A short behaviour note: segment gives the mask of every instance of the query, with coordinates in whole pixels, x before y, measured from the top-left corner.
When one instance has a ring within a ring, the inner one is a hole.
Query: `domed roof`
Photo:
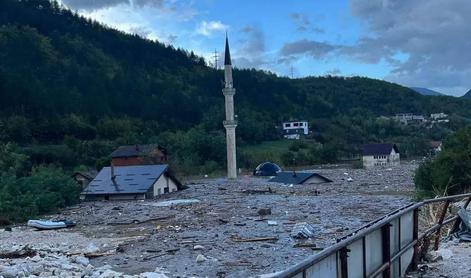
[[[277,164],[270,162],[265,162],[260,164],[255,168],[254,173],[255,176],[276,176],[278,172],[280,172],[283,170]]]

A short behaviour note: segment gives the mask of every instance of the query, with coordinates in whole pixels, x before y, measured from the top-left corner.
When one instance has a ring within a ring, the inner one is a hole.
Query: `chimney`
[[[114,183],[116,176],[114,172],[114,166],[112,162],[111,164],[111,179]]]

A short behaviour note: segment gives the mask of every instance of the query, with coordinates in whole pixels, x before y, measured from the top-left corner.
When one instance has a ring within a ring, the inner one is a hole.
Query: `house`
[[[316,173],[302,172],[289,171],[287,172],[280,172],[274,177],[269,180],[269,182],[274,182],[288,184],[304,184],[302,185],[311,184],[319,184],[323,183],[332,182],[333,181],[323,176]]]
[[[449,121],[448,116],[449,115],[441,112],[439,113],[434,113],[430,114],[430,117],[432,124],[437,123],[448,123]]]
[[[121,146],[111,153],[112,163],[115,166],[141,165],[156,164],[162,164],[167,162],[167,151],[162,147],[158,145],[154,144],[142,145],[144,144],[133,145]]]
[[[439,153],[442,149],[442,142],[440,141],[430,141],[429,145],[430,145],[432,155],[433,154],[435,154]]]
[[[73,174],[72,177],[82,188],[83,189],[85,189],[92,180],[94,179],[98,172],[95,170],[91,170],[89,171],[78,171]]]
[[[391,118],[405,125],[418,124],[420,125],[421,124],[425,123],[426,121],[425,117],[422,115],[418,115],[410,113],[407,113],[403,114],[397,114]]]
[[[184,187],[169,171],[168,165],[162,164],[160,165],[141,165],[104,167],[82,192],[81,197],[82,200],[121,200],[150,199],[160,195],[184,189]]]
[[[376,166],[392,166],[399,165],[400,161],[400,156],[398,148],[395,144],[387,143],[380,144],[368,144],[363,146],[362,156],[363,164],[365,168]]]
[[[284,122],[282,126],[283,128],[283,137],[287,139],[299,139],[302,137],[300,136],[305,136],[309,134],[309,130],[308,123],[307,121],[294,121],[290,122]]]

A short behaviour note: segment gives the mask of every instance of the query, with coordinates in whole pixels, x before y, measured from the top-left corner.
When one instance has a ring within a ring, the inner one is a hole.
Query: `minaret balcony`
[[[224,95],[235,95],[236,89],[234,88],[223,88],[222,90]]]
[[[237,126],[238,122],[237,120],[227,120],[223,121],[223,123],[224,127],[228,128],[228,127],[230,128],[231,127],[235,128]]]

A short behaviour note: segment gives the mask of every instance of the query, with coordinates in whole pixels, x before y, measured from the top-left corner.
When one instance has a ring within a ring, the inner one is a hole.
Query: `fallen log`
[[[95,258],[103,256],[107,256],[110,255],[115,254],[114,250],[110,250],[112,251],[102,252],[95,252],[85,253],[84,256],[88,258]]]
[[[278,237],[260,237],[248,238],[232,237],[232,240],[236,242],[250,242],[267,241],[277,241],[278,239]]]
[[[276,193],[276,191],[272,190],[269,186],[267,190],[261,190],[253,189],[243,190],[242,193],[251,194],[259,194],[272,193]]]
[[[11,252],[0,253],[0,259],[14,259],[19,258],[32,257],[36,256],[37,252],[33,249],[26,245],[22,249],[13,251]]]
[[[126,225],[137,224],[141,224],[154,221],[164,220],[175,217],[175,215],[171,215],[169,216],[159,217],[146,219],[144,220],[134,220],[123,222],[112,222],[106,224],[108,225]]]

